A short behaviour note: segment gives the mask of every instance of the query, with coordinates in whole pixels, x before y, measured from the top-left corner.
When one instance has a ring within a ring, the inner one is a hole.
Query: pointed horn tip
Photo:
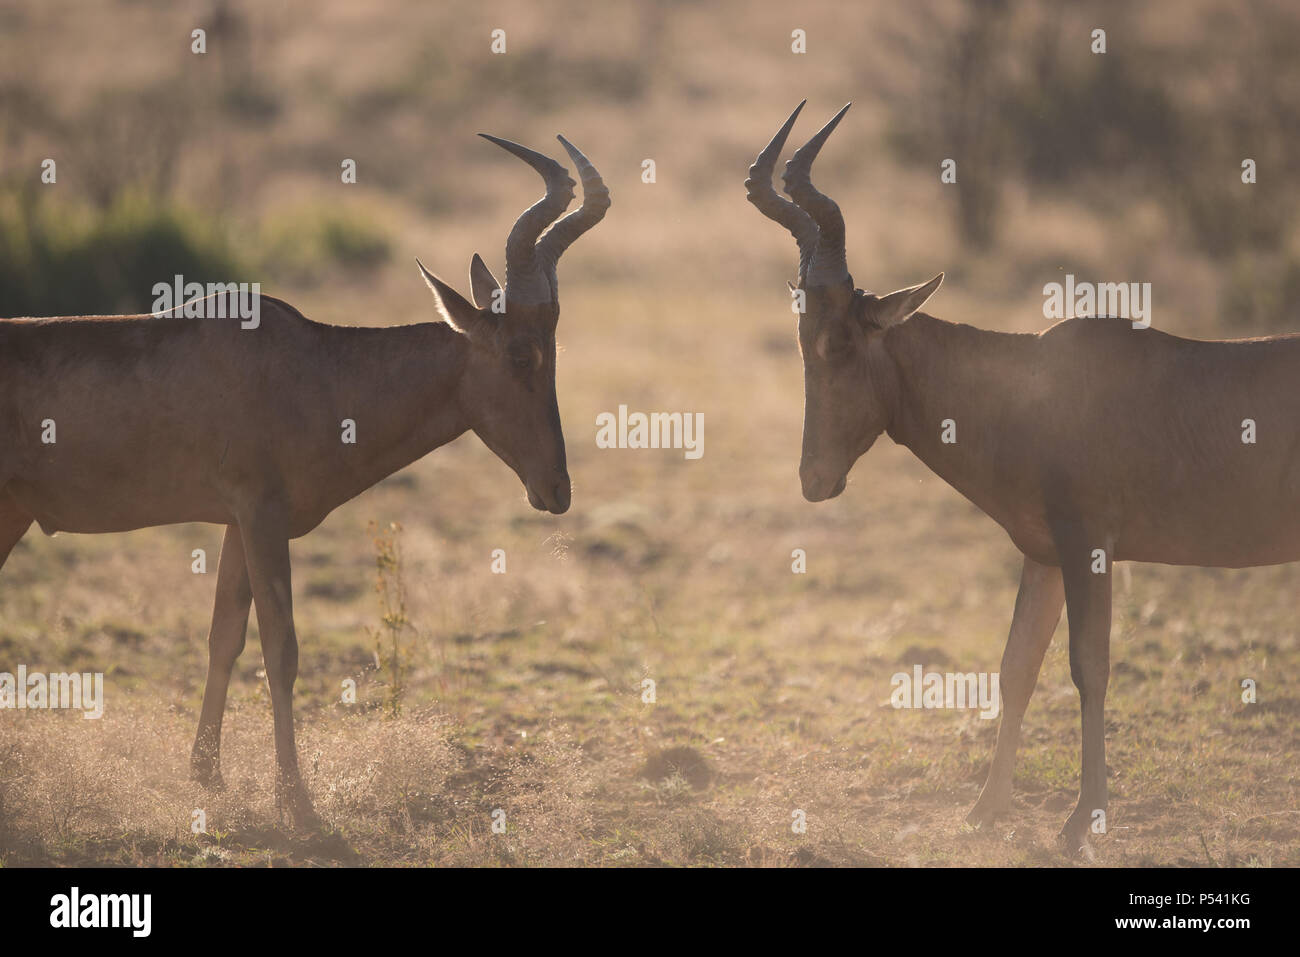
[[[811,143],[819,139],[825,140],[842,119],[852,105],[851,102],[844,105],[808,143]]]
[[[557,134],[556,138],[567,151],[576,156],[586,160],[585,156],[579,148],[561,134]]]
[[[556,138],[564,148],[581,173],[589,171],[595,172],[595,167],[580,149],[575,146],[561,134],[557,134]]]
[[[477,135],[499,146],[517,156],[524,157],[520,154],[527,154],[531,157],[555,163],[552,158],[523,144],[480,131]]]
[[[798,116],[806,104],[808,100],[805,98],[794,108],[781,128],[791,127]]]
[[[774,165],[777,156],[783,147],[796,120],[808,100],[804,99],[799,103],[769,142],[760,153],[753,166],[758,167],[766,163]]]
[[[519,155],[519,151],[528,149],[520,144],[514,142],[485,132],[480,132],[476,135],[486,140],[517,156]]]
[[[789,184],[793,178],[803,178],[809,171],[820,150],[852,104],[845,105],[821,130],[795,151],[790,160],[786,163],[782,178],[785,183]]]
[[[835,128],[847,112],[852,104],[848,103],[839,110],[823,128],[819,135],[824,133],[827,137],[831,131]]]

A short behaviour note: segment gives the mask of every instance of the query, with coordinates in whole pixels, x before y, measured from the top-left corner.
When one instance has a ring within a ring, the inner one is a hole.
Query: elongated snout
[[[836,473],[801,465],[800,474],[803,496],[810,502],[820,502],[836,497],[844,491],[847,481],[847,473]]]
[[[525,487],[529,502],[536,509],[554,514],[563,514],[569,509],[571,502],[571,481],[566,469],[557,469],[548,480],[527,483]]]

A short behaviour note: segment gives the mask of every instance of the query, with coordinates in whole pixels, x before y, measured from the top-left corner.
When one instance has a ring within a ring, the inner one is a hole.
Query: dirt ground
[[[188,760],[200,703],[220,528],[185,524],[109,536],[27,535],[0,572],[0,669],[105,672],[104,718],[49,712],[0,713],[0,864],[1010,866],[1080,864],[1055,844],[1078,791],[1079,715],[1061,623],[1026,718],[1011,813],[988,832],[963,824],[989,766],[997,725],[969,710],[897,710],[889,702],[896,671],[995,672],[1013,609],[1020,554],[996,525],[885,437],[857,466],[842,497],[813,506],[799,494],[802,376],[785,282],[795,271],[794,243],[743,201],[745,169],[784,116],[805,95],[814,118],[857,100],[818,169],[848,217],[850,267],[860,285],[886,292],[949,271],[928,312],[992,329],[1042,329],[1041,286],[1064,272],[1157,282],[1160,329],[1190,335],[1224,333],[1214,310],[1226,272],[1202,254],[1165,241],[1174,223],[1131,181],[1106,187],[1121,196],[1109,206],[1068,190],[1007,188],[997,244],[964,242],[934,164],[910,165],[888,150],[893,104],[926,88],[906,42],[957,18],[955,5],[933,4],[931,27],[907,19],[906,5],[873,6],[851,30],[881,39],[871,52],[837,41],[836,4],[815,4],[800,15],[815,42],[836,52],[791,63],[787,20],[681,7],[630,25],[607,11],[558,23],[512,6],[403,14],[394,3],[305,5],[248,19],[259,74],[279,104],[276,119],[194,129],[171,189],[195,203],[217,182],[237,237],[313,203],[336,204],[384,229],[392,258],[372,271],[263,282],[263,288],[320,321],[391,326],[435,317],[412,256],[459,282],[476,249],[500,272],[505,233],[538,191],[532,175],[471,135],[481,128],[548,149],[563,131],[604,170],[615,205],[561,265],[558,392],[574,486],[572,510],[559,517],[532,511],[515,476],[471,434],[421,460],[340,509],[291,548],[301,661],[296,700],[301,764],[325,828],[294,833],[275,809],[270,709],[254,619],[233,680],[222,752],[227,790],[209,794],[188,780]],[[1239,571],[1131,565],[1117,573],[1107,737],[1112,816],[1096,856],[1103,866],[1300,866],[1300,640],[1294,610],[1300,572],[1294,565]],[[24,81],[70,118],[109,80],[126,91],[164,82],[178,60],[155,53],[163,28],[188,37],[188,16],[148,4],[116,4],[121,22],[29,12],[18,31],[60,67],[24,62]],[[705,453],[597,448],[595,417],[618,408],[705,413]],[[399,633],[400,715],[388,713],[392,676],[375,651],[383,634],[372,529],[399,523],[408,626]],[[491,63],[477,50],[498,18],[510,29],[515,59]],[[338,157],[358,154],[362,178],[339,199]],[[47,131],[10,156],[38,157],[59,137]],[[658,181],[642,183],[643,158],[657,159]],[[206,575],[190,570],[195,548],[210,556]],[[1242,703],[1244,678],[1257,682],[1258,702]],[[806,574],[791,571],[795,549],[806,552]],[[357,703],[342,703],[345,681],[356,682]],[[1170,45],[1202,37],[1189,26]]]

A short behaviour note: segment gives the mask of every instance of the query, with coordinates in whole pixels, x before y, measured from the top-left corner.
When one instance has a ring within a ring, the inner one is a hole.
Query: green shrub
[[[0,192],[0,316],[101,314],[147,312],[153,304],[153,285],[181,274],[189,281],[248,281],[247,269],[222,233],[210,221],[192,211],[132,193],[120,195],[103,214],[64,205],[38,196],[35,190]]]
[[[387,262],[391,254],[390,242],[382,232],[358,215],[329,208],[308,206],[293,209],[272,219],[262,232],[260,242],[263,264],[269,277],[289,282],[310,283],[322,281],[336,270],[368,270]]]

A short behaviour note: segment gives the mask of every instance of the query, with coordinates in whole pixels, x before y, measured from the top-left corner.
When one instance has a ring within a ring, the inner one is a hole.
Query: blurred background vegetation
[[[1042,286],[1068,272],[1084,280],[1152,282],[1155,326],[1193,337],[1299,331],[1300,6],[1280,0],[1035,3],[1028,0],[764,3],[336,0],[0,0],[0,316],[148,310],[156,281],[256,281],[318,321],[386,326],[434,318],[414,256],[462,289],[475,251],[501,276],[504,240],[517,215],[541,194],[536,176],[474,133],[490,131],[560,156],[559,132],[589,153],[613,192],[610,215],[561,262],[558,390],[575,504],[563,517],[531,511],[516,476],[470,435],[402,470],[293,543],[295,614],[303,649],[296,701],[305,764],[320,807],[367,863],[1061,863],[1053,842],[1078,787],[1078,706],[1061,629],[1028,714],[1013,818],[993,834],[960,825],[984,778],[996,728],[964,711],[898,712],[889,706],[890,675],[916,665],[963,672],[997,668],[1016,591],[1020,555],[995,525],[904,450],[882,440],[854,469],[846,495],[812,507],[798,489],[802,376],[785,282],[797,268],[792,238],[745,203],[743,181],[756,154],[802,97],[810,101],[793,138],[800,143],[849,99],[855,104],[818,161],[817,181],[845,210],[850,268],[858,284],[881,292],[948,273],[929,310],[946,319],[1017,332],[1044,329]],[[0,666],[109,672],[106,720],[0,720],[0,862],[255,862],[339,860],[337,851],[276,844],[269,714],[254,617],[232,687],[223,757],[229,791],[219,802],[185,780],[203,682],[213,577],[191,573],[192,548],[219,549],[221,528],[182,524],[109,536],[25,536],[0,574]],[[1107,864],[1300,863],[1299,635],[1287,600],[1300,586],[1300,564],[1245,572],[1139,565],[1117,590],[1109,712],[1114,828]],[[706,413],[707,455],[596,449],[594,417],[621,405]],[[390,687],[373,636],[394,614],[375,599],[374,529],[402,522],[404,718],[380,718]],[[189,832],[192,808],[207,807],[216,842]],[[708,764],[717,784],[698,788],[673,769]],[[486,831],[489,811],[507,806],[510,840]],[[342,679],[357,679],[360,709],[339,704]],[[1260,705],[1241,704],[1241,677],[1259,680]],[[791,833],[791,807],[808,810],[808,834]],[[1258,162],[1258,184],[1241,184],[1242,159]],[[207,54],[190,53],[193,29],[207,30]],[[491,573],[496,548],[509,553],[509,575]],[[792,549],[807,551],[807,574],[791,574]],[[506,30],[507,53],[490,53],[491,30]],[[44,159],[57,160],[57,184],[40,183]],[[320,374],[285,356],[286,377]],[[807,54],[791,53],[793,29],[807,31]],[[340,182],[343,160],[357,162],[356,185]],[[956,185],[939,181],[947,158],[958,162]],[[1095,28],[1106,29],[1107,53],[1090,52]],[[646,676],[659,683],[655,705],[641,700]]]
[[[796,101],[811,99],[803,134],[846,99],[858,104],[821,164],[821,181],[848,213],[851,265],[860,284],[893,288],[945,268],[981,324],[1030,328],[1041,322],[1041,286],[1058,274],[1156,283],[1157,326],[1190,332],[1293,329],[1300,273],[1297,238],[1300,10],[1288,2],[1092,2],[1065,6],[1018,0],[853,5],[813,1],[796,10],[733,1],[704,5],[668,0],[591,9],[572,0],[538,3],[343,3],[129,0],[95,4],[1,1],[0,17],[0,316],[146,310],[152,283],[171,277],[257,280],[281,294],[324,286],[328,321],[380,322],[356,307],[390,300],[422,306],[408,263],[421,251],[456,278],[476,247],[498,266],[504,233],[536,187],[471,133],[483,128],[548,149],[562,130],[591,153],[613,185],[618,207],[598,242],[574,255],[591,274],[642,297],[672,286],[769,284],[792,257],[784,238],[744,204],[740,183],[749,160]],[[942,159],[958,161],[957,185],[939,184]],[[489,53],[491,29],[507,30],[507,54]],[[1257,160],[1259,184],[1241,184],[1241,160]],[[808,53],[791,54],[791,29],[808,31]],[[357,185],[340,183],[343,159],[358,161]],[[57,184],[39,182],[43,159],[57,160]],[[1107,30],[1107,54],[1092,54],[1090,31]],[[191,29],[207,30],[207,53],[191,53]],[[642,159],[656,159],[657,183],[640,182]]]

